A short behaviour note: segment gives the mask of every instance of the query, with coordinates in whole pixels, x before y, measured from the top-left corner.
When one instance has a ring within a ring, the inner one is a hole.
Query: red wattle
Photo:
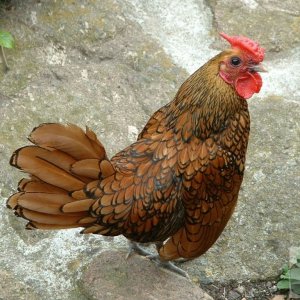
[[[262,84],[262,79],[259,73],[253,73],[247,72],[241,77],[237,78],[236,82],[235,83],[235,87],[238,94],[245,99],[249,99],[254,93],[258,93],[260,91]]]

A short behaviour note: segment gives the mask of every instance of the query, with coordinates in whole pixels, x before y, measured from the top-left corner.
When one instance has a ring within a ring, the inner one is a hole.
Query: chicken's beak
[[[252,65],[250,68],[251,71],[256,72],[268,72],[266,68],[260,63],[256,65]]]

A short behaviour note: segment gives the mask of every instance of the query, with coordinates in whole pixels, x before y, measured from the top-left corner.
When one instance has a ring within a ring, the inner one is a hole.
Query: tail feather
[[[61,206],[73,201],[71,197],[66,194],[51,194],[35,192],[34,193],[26,192],[20,192],[13,195],[13,202],[10,202],[10,198],[8,201],[8,205],[13,204],[17,201],[17,205],[21,207],[26,209],[43,213],[52,214],[64,214],[61,210]]]
[[[38,192],[42,193],[59,194],[63,194],[68,192],[65,190],[42,181],[35,180],[23,178],[19,183],[18,185],[18,189],[19,191],[28,192]]]
[[[50,214],[42,213],[39,212],[26,209],[27,208],[18,207],[16,210],[17,215],[22,217],[27,220],[36,222],[37,223],[53,225],[70,225],[77,224],[79,220],[83,218],[83,214],[78,214],[77,216],[61,215]]]
[[[88,217],[85,217],[79,220],[78,223],[79,224],[83,225],[87,224],[91,224],[95,223],[95,218],[90,216],[86,216]]]
[[[100,169],[100,161],[97,159],[85,159],[76,162],[72,164],[71,172],[74,174],[88,177],[92,179],[99,179],[101,174],[99,171]]]
[[[106,156],[105,150],[102,144],[97,140],[96,135],[92,131],[87,128],[86,133],[80,128],[72,124],[65,125],[54,123],[42,124],[34,129],[30,135],[29,140],[33,143],[43,148],[47,149],[52,150],[56,149],[68,154],[77,160],[92,158],[96,158],[101,160],[105,158]]]
[[[100,182],[99,180],[96,180],[92,181],[85,186],[84,190],[75,191],[71,193],[71,196],[79,200],[83,200],[84,199],[88,196],[89,198],[98,199],[103,196],[103,192],[102,191],[99,187],[100,186]]]
[[[103,159],[102,161],[98,159],[85,159],[76,162],[72,164],[71,171],[74,174],[81,176],[87,177],[91,179],[102,179],[107,177],[111,175],[115,172],[111,164],[107,159]]]
[[[71,224],[49,224],[41,223],[31,220],[26,225],[26,229],[37,229],[48,230],[67,229],[72,228],[85,227],[89,228],[89,227],[93,226],[94,222],[95,222],[95,218],[91,217],[84,217],[78,220],[77,223]]]
[[[71,193],[72,198],[75,200],[81,200],[86,199],[87,196],[85,190],[82,189],[82,190],[75,191]]]
[[[36,146],[28,146],[19,149],[13,153],[10,161],[11,165],[20,169],[28,173],[33,175],[43,181],[68,191],[76,190],[80,189],[84,187],[85,183],[71,174],[71,173],[67,171],[67,163],[70,169],[73,162],[75,162],[74,160],[67,162],[70,157],[59,151],[51,151],[40,148]]]
[[[31,230],[35,229],[48,230],[53,230],[66,229],[77,228],[78,226],[78,224],[73,224],[69,225],[63,224],[64,225],[52,224],[47,224],[39,223],[31,221],[26,224],[26,229]]]
[[[25,158],[25,164],[27,159],[38,157],[41,161],[46,161],[53,165],[54,165],[65,171],[69,171],[71,165],[76,162],[76,160],[70,156],[60,151],[56,150],[52,150],[50,151],[46,149],[44,149],[38,146],[25,146],[15,151],[11,158],[10,163],[14,166],[18,168],[22,168],[23,167],[18,164],[22,163],[21,159]],[[19,157],[20,152],[22,152],[23,157]]]
[[[14,193],[16,194],[11,195],[8,199],[6,203],[7,207],[11,209],[16,209],[18,205],[18,203],[19,193]]]
[[[103,159],[107,159],[107,158],[104,146],[102,144],[97,138],[96,134],[91,130],[87,127],[86,126],[86,131],[85,135],[88,137],[89,141],[91,144],[96,154],[96,158],[100,160],[101,162]],[[87,158],[91,158],[93,157],[89,157]]]
[[[104,147],[97,139],[96,134],[87,128],[85,132],[75,125],[43,124],[33,130],[28,139],[36,145],[26,146],[15,151],[10,160],[11,165],[29,174],[29,179],[23,178],[18,185],[18,192],[12,195],[7,202],[8,207],[15,210],[15,214],[29,221],[26,227],[28,229],[57,229],[83,227],[91,227],[98,218],[90,215],[90,208],[101,194],[98,190],[100,180],[114,173],[114,168],[107,159]]]
[[[70,202],[64,205],[63,205],[61,209],[63,213],[74,213],[84,211],[88,211],[91,206],[95,203],[95,200],[93,199],[82,199],[84,200],[79,200],[74,202]]]

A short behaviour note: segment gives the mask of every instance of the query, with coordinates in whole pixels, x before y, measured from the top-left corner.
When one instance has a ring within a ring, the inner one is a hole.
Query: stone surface
[[[198,68],[216,54],[219,52],[210,47],[216,37],[213,27],[213,15],[205,1],[196,1],[192,0],[182,1],[160,0],[147,1],[133,0],[128,1],[121,1],[124,8],[124,14],[137,23],[149,34],[161,44],[166,52],[180,65],[190,73],[194,72]]]
[[[213,12],[215,25],[218,31],[223,31],[231,35],[235,35],[237,33],[252,37],[260,41],[262,45],[270,52],[277,52],[289,49],[300,45],[300,5],[298,1],[289,0],[285,1],[269,0],[208,0]]]
[[[0,94],[0,153],[2,158],[0,164],[0,187],[3,203],[0,207],[0,259],[1,279],[5,284],[4,294],[18,299],[20,294],[16,287],[21,286],[25,298],[32,299],[38,295],[40,299],[87,299],[77,285],[83,267],[91,262],[102,250],[123,248],[127,245],[123,238],[107,239],[96,236],[80,236],[77,230],[55,232],[28,232],[23,229],[24,223],[5,208],[5,198],[15,190],[16,183],[22,174],[7,164],[12,151],[26,143],[26,137],[32,128],[43,122],[72,122],[82,126],[88,125],[97,133],[111,155],[132,142],[151,114],[159,107],[171,100],[183,80],[194,70],[216,53],[221,44],[216,31],[223,30],[231,34],[246,34],[261,42],[267,48],[266,63],[270,73],[262,75],[264,83],[261,93],[249,100],[252,124],[247,161],[247,169],[237,209],[227,228],[214,246],[201,258],[184,264],[183,268],[188,271],[192,278],[200,278],[202,282],[241,280],[257,280],[277,277],[280,267],[288,261],[288,251],[291,246],[299,246],[300,227],[299,206],[299,149],[300,49],[297,37],[299,8],[296,1],[275,1],[235,1],[240,9],[234,9],[233,2],[192,0],[182,1],[161,0],[145,1],[130,0],[126,1],[12,1],[9,10],[1,10],[0,27],[13,33],[16,40],[16,49],[6,51],[11,70],[5,74],[0,70],[1,89]],[[222,11],[231,22],[226,23]],[[268,22],[263,23],[263,18],[268,18]]]
[[[228,295],[228,298],[226,299],[231,300],[237,300],[241,298],[241,296],[238,292],[234,291],[230,291]]]
[[[6,271],[0,270],[0,299],[7,300],[25,300],[29,299],[27,295],[30,295],[30,300],[36,300],[41,298],[34,292],[34,288],[29,285],[15,279],[13,274],[8,271]]]
[[[200,299],[206,300],[213,299],[205,294],[199,287],[182,277],[161,269],[148,259],[137,255],[133,255],[126,260],[126,252],[106,251],[94,259],[86,268],[83,274],[81,284],[82,288],[88,299],[101,299],[106,300],[110,299],[127,300],[125,299],[138,300],[142,299],[145,300],[172,299],[176,300],[183,299],[199,300]]]

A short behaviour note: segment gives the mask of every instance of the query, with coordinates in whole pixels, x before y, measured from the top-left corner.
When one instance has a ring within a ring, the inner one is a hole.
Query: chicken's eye
[[[232,57],[231,60],[231,64],[236,67],[237,65],[238,67],[241,63],[241,59],[238,57]]]

